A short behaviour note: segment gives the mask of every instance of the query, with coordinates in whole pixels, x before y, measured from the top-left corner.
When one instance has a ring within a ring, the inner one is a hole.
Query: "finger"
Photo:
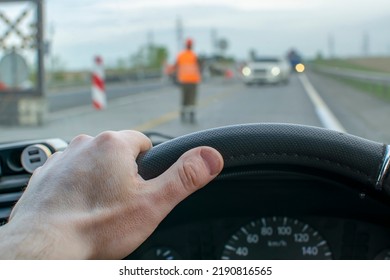
[[[96,136],[95,141],[97,145],[101,148],[106,147],[122,149],[125,154],[131,155],[135,159],[139,153],[149,150],[152,146],[150,139],[143,134],[137,131],[126,130],[117,132],[111,131],[107,131],[103,132]]]
[[[161,204],[167,211],[169,211],[182,200],[191,194],[204,186],[217,176],[221,171],[223,167],[223,159],[220,153],[215,149],[208,147],[200,147],[191,150],[182,155],[177,162],[173,165],[164,173],[158,177],[149,181],[158,191],[156,192],[157,203]]]
[[[132,141],[137,141],[138,145],[139,143],[138,149],[135,149],[134,153],[135,151],[135,153],[137,157],[139,153],[145,152],[152,148],[153,145],[152,144],[151,140],[147,136],[142,133],[138,131],[128,130],[123,130],[118,132],[120,133],[118,134],[124,135],[122,136]]]
[[[93,139],[93,137],[85,134],[81,134],[72,139],[70,143],[69,142],[69,147],[72,146],[79,145],[81,143],[88,142],[88,141]]]

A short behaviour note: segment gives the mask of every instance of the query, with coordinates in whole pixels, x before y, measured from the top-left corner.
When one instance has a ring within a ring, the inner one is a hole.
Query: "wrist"
[[[84,243],[75,238],[76,234],[72,234],[68,231],[63,231],[55,227],[41,224],[31,224],[12,220],[11,222],[1,227],[0,228],[0,259],[84,259],[89,258],[91,254],[85,243]]]

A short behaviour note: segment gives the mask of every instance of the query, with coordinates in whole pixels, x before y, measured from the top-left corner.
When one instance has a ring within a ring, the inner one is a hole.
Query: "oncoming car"
[[[242,75],[244,83],[248,85],[263,83],[275,84],[282,83],[288,83],[290,76],[291,68],[289,64],[285,59],[276,57],[263,57],[259,58],[256,58],[247,63],[242,69]]]

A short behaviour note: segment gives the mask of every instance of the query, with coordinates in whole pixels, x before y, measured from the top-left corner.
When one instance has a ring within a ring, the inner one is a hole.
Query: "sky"
[[[246,59],[250,49],[255,49],[260,55],[283,55],[291,48],[295,48],[304,56],[310,58],[321,52],[325,57],[333,53],[338,57],[357,56],[363,54],[363,38],[366,33],[369,39],[369,55],[390,55],[390,1],[386,0],[215,0],[203,1],[183,0],[46,0],[46,32],[48,40],[52,41],[52,54],[60,57],[68,69],[82,69],[90,67],[94,55],[100,54],[108,64],[115,64],[118,58],[128,58],[151,39],[154,44],[167,46],[172,62],[179,48],[175,26],[179,17],[182,21],[184,38],[189,37],[194,39],[196,52],[208,55],[213,51],[211,30],[215,30],[217,37],[226,39],[230,43],[226,53],[241,59]],[[334,41],[332,49],[330,46],[330,37]]]

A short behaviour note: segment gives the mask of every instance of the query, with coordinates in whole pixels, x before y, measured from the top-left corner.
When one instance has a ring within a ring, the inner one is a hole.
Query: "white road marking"
[[[315,110],[322,124],[325,128],[341,132],[346,132],[345,128],[341,124],[326,104],[317,91],[313,86],[305,74],[303,73],[298,75],[299,79],[303,86],[308,96],[315,107]]]

